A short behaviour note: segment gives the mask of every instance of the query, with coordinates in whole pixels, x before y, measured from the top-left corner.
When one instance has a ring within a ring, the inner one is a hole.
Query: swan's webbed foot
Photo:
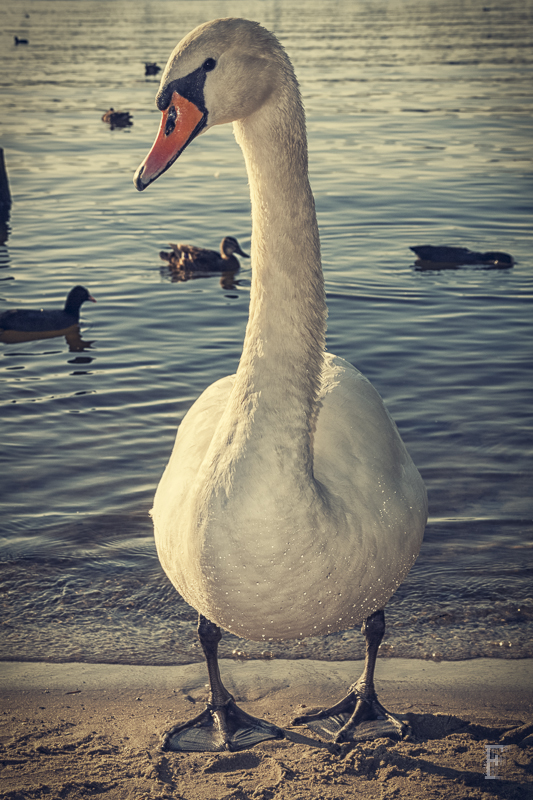
[[[392,737],[401,738],[407,731],[406,725],[385,709],[379,701],[373,689],[369,692],[358,683],[353,686],[348,694],[336,705],[315,714],[303,715],[293,720],[292,725],[306,725],[316,734],[328,740],[339,743],[382,737]]]
[[[260,742],[270,739],[279,739],[284,738],[283,730],[264,720],[251,716],[238,707],[231,697],[223,706],[215,707],[209,704],[202,713],[188,722],[174,727],[164,736],[163,749],[173,751],[205,751],[209,752],[245,750]]]
[[[374,687],[374,672],[378,649],[385,631],[384,610],[379,610],[366,619],[362,628],[366,641],[366,657],[363,673],[358,681],[350,687],[349,693],[337,704],[316,714],[303,715],[293,720],[292,725],[306,725],[315,733],[337,743],[388,736],[403,737],[407,731],[407,726],[384,708],[378,700]]]
[[[265,740],[285,738],[282,729],[261,719],[251,716],[238,707],[233,698],[221,681],[218,665],[217,650],[221,635],[220,628],[199,614],[198,635],[205,655],[210,684],[210,697],[206,708],[202,713],[185,723],[175,726],[164,736],[162,749],[176,751],[206,751],[210,752],[243,750]]]

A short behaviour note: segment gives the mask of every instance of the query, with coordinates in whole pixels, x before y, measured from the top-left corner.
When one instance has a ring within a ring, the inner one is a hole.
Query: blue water
[[[177,41],[199,22],[225,15],[253,17],[277,33],[296,67],[308,116],[311,176],[319,218],[329,310],[328,348],[361,368],[383,396],[426,483],[430,501],[430,518],[420,558],[387,607],[388,629],[382,655],[443,659],[532,656],[532,385],[532,156],[533,2],[521,0],[489,5],[483,0],[434,4],[423,0],[314,2],[135,0],[29,0],[6,7],[0,39],[0,132],[13,200],[5,245],[0,247],[0,307],[61,307],[71,286],[85,284],[99,302],[83,306],[80,336],[74,344],[63,338],[0,344],[3,508],[0,547],[3,615],[0,659],[168,664],[199,661],[194,611],[181,600],[162,573],[156,556],[148,510],[182,416],[207,384],[236,370],[249,307],[250,265],[244,260],[234,282],[223,287],[217,277],[176,283],[158,254],[172,240],[216,248],[223,235],[235,235],[247,251],[252,230],[244,162],[228,125],[196,140],[173,169],[141,195],[132,186],[132,175],[154,140],[160,118],[154,102],[158,79],[144,76],[144,61],[164,63]],[[225,636],[220,653],[260,657],[361,658],[364,644],[357,630],[326,637],[265,646]],[[416,270],[410,245],[444,244],[511,253],[517,262],[511,270]],[[132,127],[111,130],[100,118],[110,106],[133,114]],[[13,35],[28,37],[29,45],[14,46]]]

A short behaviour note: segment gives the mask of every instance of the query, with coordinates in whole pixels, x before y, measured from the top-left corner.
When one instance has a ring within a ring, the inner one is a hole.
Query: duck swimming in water
[[[378,702],[373,677],[378,648],[384,633],[384,606],[412,567],[421,546],[427,515],[426,488],[377,392],[356,368],[325,350],[326,306],[316,213],[309,181],[305,116],[292,63],[275,36],[253,21],[222,18],[197,27],[176,46],[163,73],[156,101],[163,117],[155,143],[133,178],[137,189],[144,190],[172,165],[194,138],[216,124],[231,122],[247,166],[252,204],[252,278],[249,318],[237,374],[220,379],[204,391],[180,424],[173,451],[156,493],[152,512],[158,556],[166,574],[185,600],[199,612],[199,637],[206,659],[210,683],[209,705],[198,717],[176,726],[164,737],[167,750],[240,750],[266,739],[288,735],[282,728],[242,712],[221,680],[217,657],[221,628],[254,640],[272,641],[327,634],[362,623],[368,649],[363,673],[337,705],[316,715],[299,717],[294,724],[322,723],[334,729],[336,742],[348,741],[365,721],[383,720],[401,734],[404,725]]]
[[[482,265],[488,268],[508,269],[514,265],[513,257],[504,252],[492,251],[481,253],[462,247],[423,245],[409,248],[418,256],[415,265],[420,269],[453,269],[465,265]]]
[[[236,272],[240,267],[239,261],[233,254],[237,253],[246,258],[250,258],[241,248],[236,238],[227,235],[220,242],[220,253],[215,251],[181,243],[170,243],[171,252],[161,251],[160,255],[161,259],[167,261],[174,269],[182,269],[188,272],[198,271],[203,272]]]
[[[7,331],[30,332],[62,331],[78,323],[82,304],[87,301],[96,302],[95,298],[91,296],[87,289],[81,286],[75,286],[68,294],[63,310],[27,309],[11,309],[0,314],[0,330]]]
[[[158,74],[162,69],[154,62],[145,62],[145,76],[154,76]]]
[[[128,127],[133,125],[131,112],[123,111],[116,111],[112,108],[111,108],[103,114],[102,121],[108,123],[112,129],[120,127]]]

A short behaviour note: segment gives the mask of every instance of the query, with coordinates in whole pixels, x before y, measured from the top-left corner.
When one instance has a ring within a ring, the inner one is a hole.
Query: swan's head
[[[250,116],[264,104],[279,81],[280,70],[287,70],[288,61],[281,46],[275,37],[257,23],[242,19],[229,18],[211,21],[196,28],[181,41],[171,55],[162,77],[156,103],[162,114],[160,128],[153,146],[134,176],[134,184],[140,192],[167,170],[194,138],[214,125],[235,121]]]

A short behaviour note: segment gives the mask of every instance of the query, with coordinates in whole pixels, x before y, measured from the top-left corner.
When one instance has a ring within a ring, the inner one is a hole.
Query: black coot
[[[497,251],[483,252],[471,251],[467,248],[461,247],[422,245],[409,248],[419,257],[415,265],[428,269],[432,268],[437,269],[453,268],[464,265],[482,265],[489,268],[497,268],[504,269],[512,267],[514,263],[512,256],[506,253]]]
[[[50,310],[14,309],[3,312],[0,316],[0,329],[7,331],[33,332],[56,331],[63,330],[79,322],[80,308],[85,301],[97,302],[83,286],[76,286],[69,292],[63,310]]]

